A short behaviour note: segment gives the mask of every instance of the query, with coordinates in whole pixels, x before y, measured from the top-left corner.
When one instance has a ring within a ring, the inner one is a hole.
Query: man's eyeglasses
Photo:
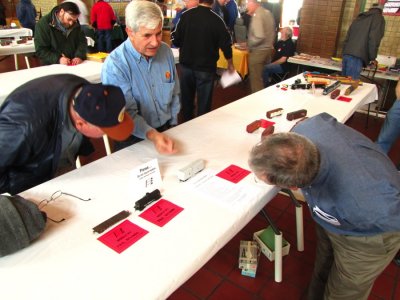
[[[53,202],[59,198],[63,195],[69,196],[80,200],[81,201],[90,201],[91,199],[92,198],[85,199],[74,195],[69,193],[63,192],[60,190],[58,190],[51,195],[50,199],[44,199],[38,203],[39,210],[40,209],[42,209],[50,203]],[[47,217],[48,219],[56,223],[60,223],[63,221],[65,221],[65,218],[58,220],[53,219],[48,216]]]

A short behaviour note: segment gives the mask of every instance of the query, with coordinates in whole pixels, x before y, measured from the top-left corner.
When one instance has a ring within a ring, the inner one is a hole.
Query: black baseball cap
[[[76,112],[86,121],[98,127],[111,138],[118,141],[126,140],[133,133],[134,124],[132,119],[129,114],[125,112],[125,108],[126,102],[122,90],[118,87],[110,85],[96,84],[86,84],[81,87],[81,91],[79,93],[73,100],[73,106]]]

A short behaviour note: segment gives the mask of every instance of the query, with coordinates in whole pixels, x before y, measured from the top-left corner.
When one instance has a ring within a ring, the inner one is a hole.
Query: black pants
[[[215,76],[215,72],[196,71],[184,66],[185,65],[180,65],[181,72],[180,77],[181,98],[183,117],[184,121],[189,121],[195,117],[194,111],[195,105],[195,97],[197,93],[197,112],[196,117],[211,111],[212,99],[214,84]]]

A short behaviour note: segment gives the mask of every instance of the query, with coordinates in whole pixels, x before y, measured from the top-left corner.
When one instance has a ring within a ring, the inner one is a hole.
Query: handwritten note
[[[132,245],[148,233],[146,230],[134,224],[128,220],[126,220],[114,228],[98,238],[99,242],[100,241],[118,253],[121,253]]]
[[[140,214],[139,216],[156,225],[162,227],[166,224],[183,210],[183,208],[176,205],[164,199],[160,199],[160,200]]]
[[[231,165],[216,175],[217,176],[224,179],[234,183],[238,183],[239,182],[249,174],[251,173],[250,171],[246,170],[235,165]]]

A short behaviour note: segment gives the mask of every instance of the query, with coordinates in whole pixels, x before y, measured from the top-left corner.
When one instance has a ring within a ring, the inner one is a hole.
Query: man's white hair
[[[125,10],[125,22],[126,26],[135,32],[137,32],[141,26],[150,29],[154,29],[161,24],[163,24],[163,14],[159,6],[152,2],[144,0],[132,0],[127,6]]]

